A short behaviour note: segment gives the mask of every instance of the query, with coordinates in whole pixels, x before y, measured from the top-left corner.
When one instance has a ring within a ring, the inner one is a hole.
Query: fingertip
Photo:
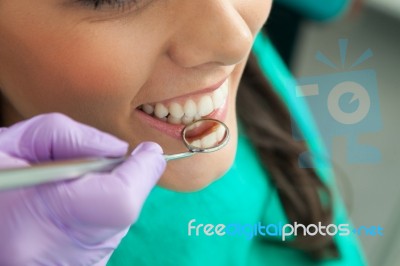
[[[161,146],[158,144],[154,142],[146,141],[148,142],[143,142],[139,144],[131,154],[132,155],[134,155],[140,152],[152,152],[160,154],[163,154],[163,150]]]
[[[88,141],[80,147],[84,153],[86,149],[89,156],[92,153],[97,156],[114,157],[124,156],[128,151],[129,145],[126,141],[122,140],[111,134],[97,130],[96,128],[85,127],[85,132],[83,134]]]
[[[165,170],[166,166],[166,161],[163,155],[163,151],[162,147],[158,144],[154,142],[147,141],[139,144],[131,154],[130,158],[122,165],[118,168],[122,169],[125,168],[127,169],[131,167],[137,169],[135,170],[141,169],[146,176],[150,176],[155,177],[153,179],[158,179],[162,174]],[[126,172],[132,172],[131,170]]]
[[[128,152],[129,146],[130,145],[126,142],[115,137],[111,135],[106,135],[106,138],[109,140],[105,143],[108,143],[103,147],[108,149],[107,150],[108,156],[120,156],[124,155]]]
[[[10,156],[10,155],[1,151],[0,152],[0,169],[4,169],[16,167],[25,167],[29,166],[29,163],[24,160]]]

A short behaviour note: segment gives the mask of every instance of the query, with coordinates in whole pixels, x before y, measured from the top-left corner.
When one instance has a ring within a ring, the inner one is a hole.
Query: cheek
[[[2,66],[2,79],[3,91],[24,116],[31,116],[39,113],[56,111],[63,112],[86,122],[91,122],[89,116],[100,112],[104,114],[106,109],[109,115],[128,111],[131,102],[147,78],[150,67],[138,64],[132,58],[140,62],[150,61],[147,55],[141,51],[140,47],[134,47],[134,42],[130,40],[121,40],[121,33],[105,28],[100,32],[92,32],[83,27],[79,30],[71,33],[32,27],[34,28],[29,32],[13,33],[6,37],[7,43],[1,43],[2,47],[8,47],[7,52],[0,52],[0,59],[5,62]]]
[[[90,103],[97,100],[119,98],[131,99],[136,93],[142,82],[138,79],[126,78],[130,75],[133,77],[143,77],[141,70],[130,64],[122,56],[124,51],[115,47],[112,49],[102,42],[101,47],[92,40],[80,39],[74,44],[68,46],[67,50],[59,49],[42,49],[38,47],[30,53],[36,56],[30,71],[31,85],[40,84],[40,88],[35,88],[44,92],[48,97],[71,96],[74,100]]]

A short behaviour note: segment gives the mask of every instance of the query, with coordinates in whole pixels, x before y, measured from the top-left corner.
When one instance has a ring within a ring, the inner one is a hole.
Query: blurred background
[[[321,1],[301,0],[275,0],[273,10],[266,29],[271,39],[297,79],[312,76],[316,77],[330,74],[371,69],[376,72],[378,99],[370,99],[379,101],[379,117],[381,125],[370,132],[356,133],[357,141],[377,148],[381,154],[381,159],[375,162],[353,163],[348,160],[347,156],[350,139],[346,136],[339,136],[333,139],[332,159],[336,166],[338,181],[352,220],[355,226],[380,226],[384,228],[382,236],[371,236],[361,235],[359,238],[370,265],[389,266],[400,265],[400,143],[397,138],[400,134],[400,0],[369,0],[357,1],[325,0]],[[338,43],[340,39],[348,39],[346,63],[342,65]],[[369,48],[374,55],[354,68],[350,66]],[[331,67],[315,59],[319,50],[338,68]],[[334,3],[332,7],[328,7],[330,2]],[[323,6],[319,9],[314,7],[319,5]]]

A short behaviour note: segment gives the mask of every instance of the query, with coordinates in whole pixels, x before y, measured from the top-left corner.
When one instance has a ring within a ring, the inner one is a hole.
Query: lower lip
[[[155,118],[151,116],[140,110],[134,110],[139,118],[139,119],[150,125],[151,127],[156,129],[176,139],[182,140],[181,133],[185,126],[186,125],[176,125],[165,122]],[[224,104],[224,105],[207,116],[201,118],[210,118],[222,121],[224,121],[226,117],[228,104],[228,100],[229,94]]]

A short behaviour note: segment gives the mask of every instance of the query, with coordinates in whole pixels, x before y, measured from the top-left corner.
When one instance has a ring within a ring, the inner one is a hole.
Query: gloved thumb
[[[127,215],[130,213],[133,216],[128,216],[125,221],[131,224],[137,219],[144,203],[149,194],[160,178],[165,170],[167,163],[163,155],[163,150],[158,144],[151,142],[143,142],[134,150],[129,158],[125,162],[114,169],[111,174],[119,180],[119,187],[115,185],[115,193],[125,191],[125,198],[120,198],[120,202],[118,205],[125,209]],[[114,180],[114,184],[118,181]]]
[[[73,181],[62,183],[55,189],[43,191],[41,193],[48,205],[61,211],[57,215],[61,220],[74,218],[74,220],[79,221],[79,226],[81,230],[83,225],[88,225],[84,230],[85,234],[92,237],[97,234],[99,238],[107,237],[103,234],[99,234],[98,228],[115,228],[106,232],[111,235],[129,226],[135,222],[139,215],[143,205],[150,192],[160,178],[166,167],[166,161],[163,156],[161,147],[158,144],[150,142],[144,142],[138,146],[127,160],[118,166],[111,173],[91,173]],[[61,208],[56,206],[69,206]],[[91,240],[99,240],[97,237]]]
[[[145,192],[149,190],[154,186],[161,176],[166,166],[166,161],[162,154],[163,154],[163,150],[157,143],[151,142],[143,142],[138,145],[126,162],[117,167],[113,170],[113,174],[117,176],[125,182],[129,182],[130,185],[138,190]],[[133,179],[131,173],[138,173],[133,176]]]

